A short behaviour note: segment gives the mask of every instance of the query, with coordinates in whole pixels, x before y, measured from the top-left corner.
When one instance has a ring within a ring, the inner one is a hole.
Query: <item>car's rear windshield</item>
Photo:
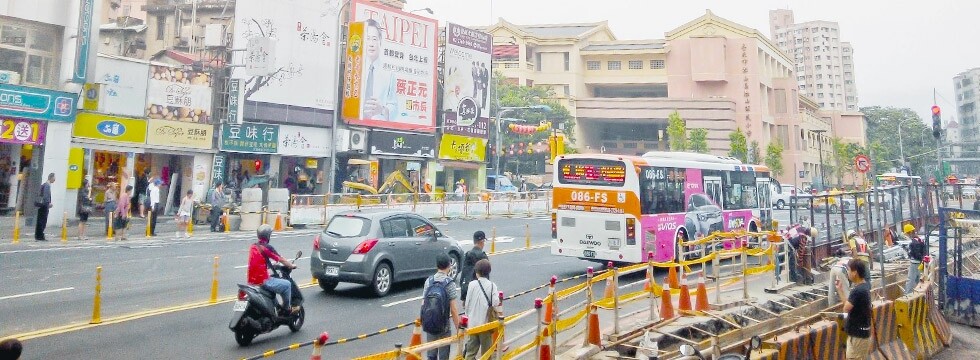
[[[367,235],[370,229],[370,220],[360,217],[348,215],[335,215],[328,224],[324,232],[334,237],[358,237]]]

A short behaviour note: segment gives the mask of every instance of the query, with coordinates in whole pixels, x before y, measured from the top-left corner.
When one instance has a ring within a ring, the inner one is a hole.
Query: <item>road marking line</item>
[[[17,298],[31,296],[51,293],[65,291],[74,290],[74,287],[65,287],[67,288],[62,288],[42,291],[12,295],[0,297],[0,300],[4,300]]]
[[[383,304],[382,307],[389,307],[397,305],[415,301],[423,299],[422,298],[422,296],[418,296],[416,297],[410,298],[399,301],[386,304]]]

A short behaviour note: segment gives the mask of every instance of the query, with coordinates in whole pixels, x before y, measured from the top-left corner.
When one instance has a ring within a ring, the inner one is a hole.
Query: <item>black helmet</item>
[[[256,231],[257,238],[261,242],[268,243],[271,238],[273,232],[273,228],[267,224],[263,224],[258,227]]]

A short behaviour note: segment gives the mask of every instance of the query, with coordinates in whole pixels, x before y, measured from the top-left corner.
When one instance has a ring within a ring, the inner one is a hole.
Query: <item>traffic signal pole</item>
[[[937,206],[941,200],[942,207],[946,207],[946,201],[944,187],[946,180],[943,176],[943,171],[942,150],[943,146],[942,135],[941,109],[937,105],[933,105],[931,109],[932,116],[933,134],[937,142],[937,147],[936,151],[937,155],[937,183],[939,190],[939,199],[937,199]],[[934,90],[934,101],[935,99],[935,88]]]

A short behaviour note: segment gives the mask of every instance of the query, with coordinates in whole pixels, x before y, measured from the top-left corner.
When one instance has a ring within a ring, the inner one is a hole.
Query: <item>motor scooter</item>
[[[291,284],[291,305],[300,307],[298,311],[294,313],[282,307],[276,299],[276,293],[262,286],[246,284],[238,284],[239,290],[239,296],[233,307],[233,316],[228,327],[234,332],[236,341],[241,346],[248,346],[256,336],[270,332],[285,324],[293,332],[299,331],[305,322],[305,310],[303,306],[303,296],[294,280],[290,276],[292,269],[280,264],[271,265],[273,272],[272,277],[288,280]],[[298,251],[294,263],[302,256],[302,251]]]
[[[744,352],[740,354],[724,354],[717,358],[717,360],[746,360],[750,359],[751,351],[760,348],[762,343],[761,337],[757,336],[753,336],[750,340],[749,344],[745,348]],[[684,344],[680,346],[680,353],[686,357],[694,357],[700,360],[705,360],[705,358],[698,349],[688,344]]]

